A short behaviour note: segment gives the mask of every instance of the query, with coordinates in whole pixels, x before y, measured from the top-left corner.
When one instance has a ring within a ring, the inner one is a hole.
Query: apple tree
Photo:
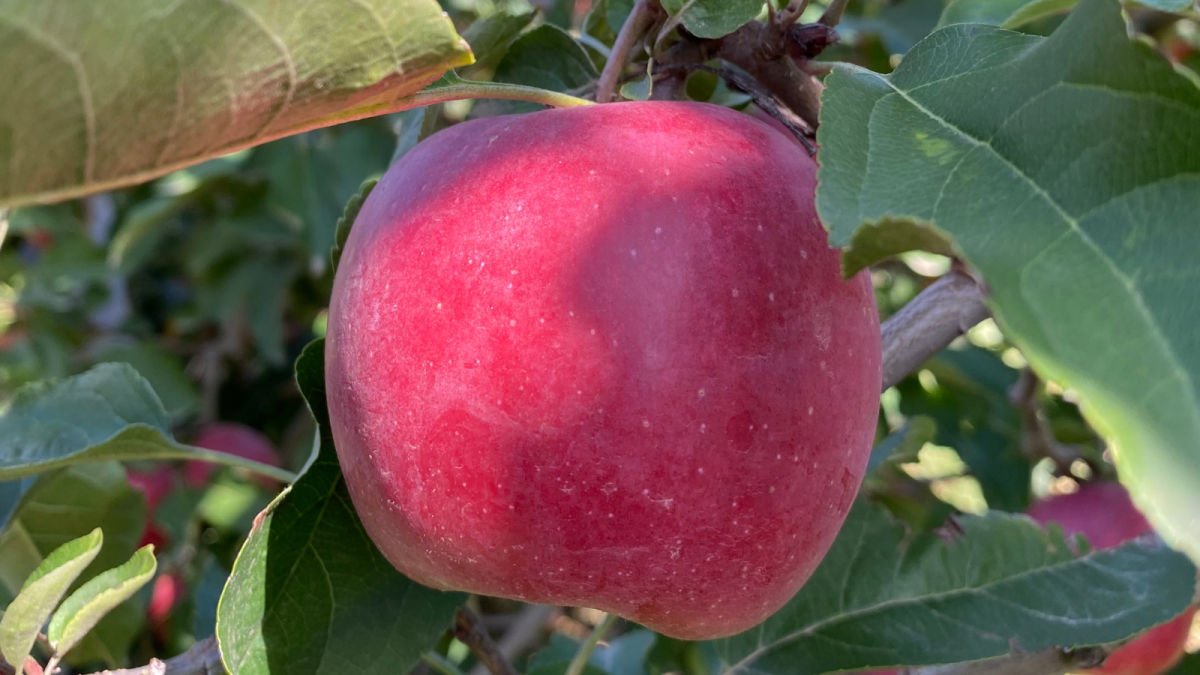
[[[806,675],[850,671],[943,675],[1184,674],[1200,669],[1200,630],[1193,630],[1200,542],[1200,12],[1190,0],[298,0],[0,0],[0,673],[559,675]]]

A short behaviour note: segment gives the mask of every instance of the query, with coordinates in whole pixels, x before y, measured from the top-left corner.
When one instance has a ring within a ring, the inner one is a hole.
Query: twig
[[[476,614],[465,606],[460,608],[455,618],[454,633],[456,638],[467,646],[480,662],[484,664],[493,675],[517,675],[516,670],[509,661],[499,650],[497,645],[488,634]]]
[[[224,675],[226,671],[222,662],[218,645],[215,637],[210,637],[197,643],[185,652],[165,661],[153,659],[145,666],[137,668],[102,671],[94,675]]]
[[[848,4],[848,0],[833,0],[828,6],[819,19],[818,23],[831,27],[837,25],[840,21],[845,9]]]
[[[617,83],[636,44],[651,25],[657,11],[655,0],[638,0],[614,42],[610,55],[598,80],[595,98],[596,103],[606,103],[611,101],[615,92]]]
[[[882,325],[883,390],[893,386],[956,338],[989,316],[983,288],[975,279],[963,272],[953,269],[924,290]]]
[[[547,620],[555,610],[554,606],[544,605],[526,605],[517,614],[497,644],[500,653],[510,661],[531,647],[542,636]],[[481,664],[471,670],[470,675],[487,675],[487,668]]]
[[[948,665],[909,669],[907,675],[1061,675],[1082,670],[1095,668],[1103,664],[1112,647],[1108,646],[1096,646],[1073,649],[1053,648],[1036,652],[1014,653],[1003,657]]]
[[[1010,402],[1021,412],[1022,420],[1021,448],[1026,457],[1036,460],[1047,457],[1054,461],[1060,471],[1066,472],[1076,459],[1086,459],[1083,454],[1067,445],[1061,443],[1055,438],[1037,398],[1040,380],[1033,370],[1027,367],[1022,370],[1017,381],[1008,393]]]
[[[816,154],[816,148],[808,137],[814,132],[806,123],[770,92],[749,77],[731,68],[716,68],[701,64],[690,63],[661,66],[656,71],[666,73],[682,70],[686,71],[699,70],[716,74],[732,86],[750,95],[757,106],[779,121],[790,131],[812,156]]]
[[[617,619],[616,615],[610,613],[605,615],[604,619],[599,623],[577,651],[564,674],[565,675],[582,675],[593,651],[597,644]]]
[[[660,56],[660,63],[666,66],[686,64],[702,64],[714,58],[720,58],[738,67],[781,101],[787,109],[797,114],[809,128],[815,129],[818,123],[819,99],[824,86],[798,64],[797,60],[807,62],[808,55],[814,55],[826,46],[836,41],[836,35],[823,28],[819,30],[784,22],[780,12],[773,23],[752,21],[719,40],[701,40],[684,33],[683,38]],[[821,44],[806,44],[815,37]]]

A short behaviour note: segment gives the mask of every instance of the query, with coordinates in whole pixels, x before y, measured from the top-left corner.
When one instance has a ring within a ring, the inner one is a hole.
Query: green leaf
[[[0,103],[0,205],[62,199],[140,182],[218,155],[310,129],[394,109],[396,101],[435,80],[446,70],[473,62],[469,49],[434,0],[367,1],[313,0],[300,7],[271,0],[238,0],[216,3],[187,0],[164,5],[156,0],[0,0],[0,87],[7,93]]]
[[[50,554],[27,579],[16,597],[6,608],[0,620],[0,652],[13,664],[24,664],[41,629],[72,583],[95,558],[100,551],[103,540],[103,533],[97,528],[87,535],[64,544]]]
[[[951,0],[945,9],[938,23],[939,27],[960,23],[980,23],[994,25],[1006,28],[1015,28],[1052,14],[1066,11],[1075,6],[1078,0]],[[1164,11],[1182,11],[1192,6],[1194,0],[1138,0],[1140,4]]]
[[[463,38],[468,42],[477,62],[469,70],[494,68],[507,51],[510,44],[521,32],[532,23],[534,16],[533,11],[516,11],[511,8],[506,8],[488,17],[477,20],[463,33]]]
[[[996,355],[979,348],[960,350],[945,350],[924,366],[936,377],[936,391],[928,391],[913,377],[897,386],[901,394],[900,411],[906,415],[924,415],[936,421],[935,443],[955,449],[980,484],[989,508],[1020,513],[1028,507],[1032,466],[1021,450],[1021,423],[1018,413],[1007,398],[1009,389],[1016,383],[1018,373],[1004,364]]]
[[[497,67],[493,78],[495,82],[529,86],[578,96],[590,91],[598,77],[598,71],[582,46],[564,30],[549,24],[544,24],[514,40]],[[543,108],[537,104],[495,100],[477,102],[472,116],[485,116],[506,113],[532,112]]]
[[[894,73],[886,77],[851,67],[839,67],[827,79],[819,138],[822,149],[818,209],[835,245],[845,245],[862,224],[889,219],[931,224],[954,239],[954,247],[982,274],[991,292],[990,304],[1002,329],[1042,375],[1078,392],[1087,419],[1110,439],[1120,472],[1138,503],[1165,538],[1200,560],[1200,390],[1200,332],[1195,329],[1195,298],[1200,297],[1200,277],[1194,273],[1200,242],[1195,235],[1195,214],[1200,211],[1200,90],[1146,45],[1128,39],[1118,3],[1109,0],[1084,0],[1049,39],[974,24],[944,27],[912,50]]]
[[[112,343],[102,346],[95,355],[95,362],[116,362],[129,364],[146,379],[153,392],[160,397],[164,407],[172,419],[180,419],[195,411],[200,406],[200,394],[197,387],[187,375],[179,358],[155,342],[144,341],[128,343]]]
[[[153,551],[153,545],[147,545],[136,552],[125,564],[97,575],[68,597],[54,614],[48,627],[47,636],[57,656],[66,655],[107,614],[132,596],[154,576],[157,564]]]
[[[230,455],[177,444],[168,435],[169,418],[161,402],[145,380],[129,364],[105,362],[80,375],[55,382],[39,382],[19,389],[10,406],[0,417],[0,480],[10,480],[82,462],[146,459],[201,459],[233,465],[245,465],[245,461]]]
[[[635,0],[607,0],[607,4],[605,10],[605,16],[608,24],[614,33],[618,33],[630,15],[635,4]]]
[[[682,22],[689,32],[698,37],[714,39],[728,34],[736,30],[758,15],[764,4],[761,0],[663,0],[662,5],[671,16],[681,16]]]
[[[145,497],[128,485],[123,468],[117,463],[106,462],[68,468],[41,475],[25,492],[0,536],[0,606],[12,599],[35,569],[56,549],[97,529],[104,532],[103,544],[98,555],[77,579],[76,584],[81,584],[101,572],[121,564],[132,555],[144,531],[147,516]],[[82,662],[105,661],[111,668],[121,665],[136,630],[140,629],[143,610],[132,601],[123,606],[125,615],[111,614],[77,647],[68,660]]]
[[[867,467],[868,474],[886,463],[903,463],[916,461],[917,454],[925,444],[933,441],[937,432],[937,426],[932,418],[921,415],[916,415],[909,418],[905,424],[890,434],[872,448]]]
[[[458,607],[466,600],[464,594],[440,592],[419,585],[397,572],[371,542],[356,514],[338,464],[329,426],[324,387],[324,341],[310,343],[296,364],[297,380],[321,429],[320,452],[305,473],[260,515],[236,562],[218,608],[217,634],[224,660],[232,675],[345,673],[350,671],[364,675],[407,672],[448,628]]]
[[[335,231],[335,238],[331,253],[332,266],[335,272],[340,261],[342,252],[356,218],[367,198],[378,182],[377,178],[363,182],[359,192],[346,203],[342,216],[337,221]]]
[[[1002,656],[1013,650],[1035,651],[1057,646],[1073,647],[1118,640],[1175,617],[1190,604],[1196,570],[1186,557],[1155,541],[1142,541],[1074,558],[1058,527],[1045,533],[1026,517],[992,513],[984,517],[962,517],[961,532],[947,544],[934,534],[911,537],[876,507],[859,498],[826,557],[813,576],[784,608],[753,630],[713,643],[729,673],[798,674],[885,667],[943,664]]]

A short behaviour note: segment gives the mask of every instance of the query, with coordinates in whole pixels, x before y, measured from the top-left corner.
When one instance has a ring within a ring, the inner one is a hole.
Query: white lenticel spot
[[[650,427],[650,424],[648,420],[643,420],[642,423],[643,427],[646,428]]]
[[[437,303],[437,309],[440,310],[441,310],[443,306],[442,303]]]
[[[706,391],[704,389],[700,389],[698,392],[698,397],[702,398],[706,395]]]
[[[661,227],[657,227],[656,229],[655,227],[655,234],[661,234],[662,230],[662,228]]]
[[[515,326],[517,322],[516,321],[515,319],[509,321],[510,328],[511,326]]]
[[[733,290],[732,288],[732,297],[738,297],[739,293],[738,289],[734,288]]]
[[[768,296],[770,302],[774,302],[775,298],[774,293],[769,293]]]
[[[813,413],[813,407],[810,406],[807,411],[809,415],[812,415]]]

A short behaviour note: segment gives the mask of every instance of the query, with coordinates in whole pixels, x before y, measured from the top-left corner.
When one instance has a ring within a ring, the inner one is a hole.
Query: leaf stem
[[[564,675],[582,675],[591,655],[598,643],[619,617],[611,613],[605,615],[604,619],[599,623],[581,646],[570,663]]]
[[[298,478],[297,474],[282,468],[273,466],[226,453],[193,446],[181,446],[186,448],[186,454],[180,453],[179,458],[191,460],[211,462],[241,469],[277,480],[286,483],[292,483]]]

